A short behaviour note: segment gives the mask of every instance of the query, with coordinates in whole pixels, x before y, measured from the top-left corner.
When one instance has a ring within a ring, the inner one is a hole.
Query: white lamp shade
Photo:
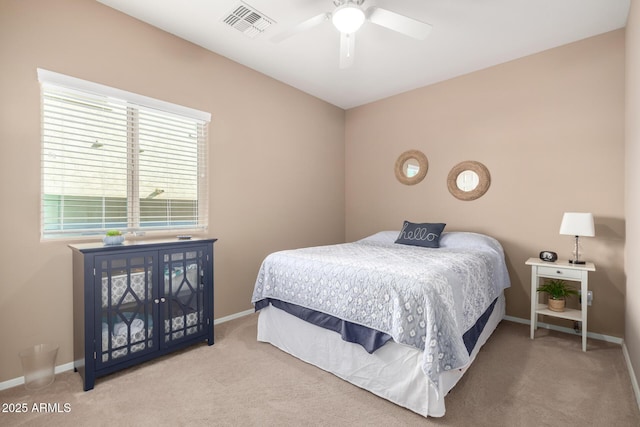
[[[590,213],[584,213],[568,212],[564,213],[560,229],[560,234],[564,235],[581,236],[586,236],[591,237],[595,236],[595,232],[593,215]]]
[[[332,21],[335,27],[342,33],[352,34],[358,30],[363,24],[365,19],[365,15],[362,9],[353,4],[348,3],[337,8],[332,15]]]

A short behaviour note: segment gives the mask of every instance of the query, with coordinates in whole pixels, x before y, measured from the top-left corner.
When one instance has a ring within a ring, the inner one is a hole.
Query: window
[[[59,237],[102,234],[105,230],[114,229],[125,231],[205,229],[207,225],[207,130],[210,114],[39,69],[42,99],[42,235],[43,239]]]

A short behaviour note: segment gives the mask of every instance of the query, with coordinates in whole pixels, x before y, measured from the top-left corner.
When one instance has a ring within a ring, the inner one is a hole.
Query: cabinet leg
[[[83,389],[85,392],[93,389],[95,384],[95,377],[92,375],[86,375],[83,379]]]

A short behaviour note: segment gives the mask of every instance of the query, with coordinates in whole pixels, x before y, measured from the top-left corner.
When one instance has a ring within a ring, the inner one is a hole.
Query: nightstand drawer
[[[559,267],[548,267],[538,266],[538,276],[564,279],[571,280],[581,280],[582,276],[582,272],[580,270],[576,270]]]

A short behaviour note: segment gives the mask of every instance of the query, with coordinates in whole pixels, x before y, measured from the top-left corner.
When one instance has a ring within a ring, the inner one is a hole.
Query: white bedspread
[[[441,248],[435,249],[394,244],[393,232],[384,232],[358,242],[277,252],[270,255],[264,260],[257,277],[252,302],[268,298],[274,298],[322,312],[387,333],[397,342],[424,350],[422,369],[437,389],[440,372],[464,367],[470,359],[463,341],[463,333],[469,329],[502,291],[510,285],[502,248],[494,238],[473,233],[443,233]]]

